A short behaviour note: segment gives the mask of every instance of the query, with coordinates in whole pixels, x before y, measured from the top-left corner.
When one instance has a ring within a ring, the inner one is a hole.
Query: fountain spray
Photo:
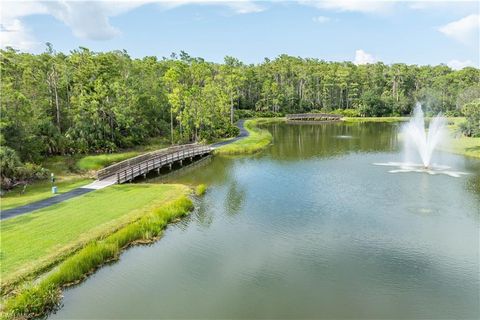
[[[423,164],[424,168],[430,168],[433,152],[440,142],[446,138],[446,134],[445,130],[446,126],[446,120],[440,114],[434,117],[430,122],[428,129],[426,128],[424,115],[421,104],[417,102],[414,111],[414,117],[402,128],[402,132],[404,135],[406,148],[413,148],[420,157]]]

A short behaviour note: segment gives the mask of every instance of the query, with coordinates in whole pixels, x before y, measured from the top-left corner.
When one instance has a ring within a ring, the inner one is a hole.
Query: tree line
[[[214,63],[190,56],[184,52],[161,58],[152,56],[139,59],[130,57],[125,51],[97,52],[81,47],[67,54],[56,51],[47,43],[47,50],[41,54],[22,53],[10,48],[0,50],[1,94],[0,140],[3,150],[17,155],[21,162],[37,162],[43,157],[56,154],[111,152],[143,143],[151,137],[163,136],[173,143],[192,141],[210,141],[236,134],[234,110],[275,114],[321,111],[356,116],[378,116],[409,115],[416,101],[424,102],[428,112],[461,115],[462,106],[479,98],[480,69],[469,67],[456,71],[445,65],[427,66],[400,64],[387,65],[383,63],[356,65],[350,62],[327,62],[323,60],[282,55],[272,60],[266,59],[260,64],[245,64],[233,57],[226,57],[223,63]]]

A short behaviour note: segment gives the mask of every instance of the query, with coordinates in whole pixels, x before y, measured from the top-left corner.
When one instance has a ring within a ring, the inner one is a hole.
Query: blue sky
[[[28,52],[43,52],[45,42],[51,42],[57,51],[67,52],[82,45],[96,51],[125,49],[134,57],[154,55],[161,57],[183,50],[194,56],[201,56],[208,60],[220,62],[225,55],[232,55],[247,63],[259,63],[266,57],[273,58],[284,53],[291,55],[337,61],[354,60],[357,64],[379,61],[387,63],[402,62],[413,64],[434,64],[445,63],[457,68],[469,65],[480,66],[479,37],[480,19],[478,2],[416,1],[401,2],[393,1],[354,1],[350,0],[324,1],[250,1],[192,0],[170,1],[147,0],[143,1],[21,1],[11,2],[1,0],[1,47],[9,45]]]

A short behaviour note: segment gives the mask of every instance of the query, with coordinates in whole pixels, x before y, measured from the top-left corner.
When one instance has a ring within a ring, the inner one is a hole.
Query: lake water
[[[253,156],[210,158],[153,183],[169,181],[191,184],[205,183],[210,185],[206,195],[197,201],[197,209],[189,218],[169,227],[161,240],[152,245],[132,248],[122,254],[119,262],[102,268],[80,285],[65,291],[64,306],[50,319],[203,318],[442,318],[479,318],[479,287],[480,161],[445,153],[437,153],[433,161],[470,174],[458,178],[420,173],[388,173],[391,168],[372,165],[377,162],[402,161],[397,123],[346,123],[308,125],[274,124],[267,127],[274,136],[273,145],[263,152]]]

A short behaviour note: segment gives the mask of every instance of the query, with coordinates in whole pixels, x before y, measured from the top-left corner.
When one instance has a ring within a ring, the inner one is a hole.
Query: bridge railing
[[[159,156],[180,150],[187,149],[195,146],[199,144],[193,143],[194,144],[189,144],[169,147],[161,150],[151,152],[134,157],[117,163],[97,171],[96,176],[97,174],[97,179],[101,180],[107,177],[114,175],[117,171],[148,160]]]
[[[333,114],[319,113],[305,113],[303,114],[287,114],[286,117],[287,120],[314,120],[319,119],[338,120],[342,118],[342,116]]]
[[[161,168],[163,165],[171,164],[176,161],[183,160],[192,157],[209,153],[212,151],[212,148],[208,146],[195,145],[195,146],[187,148],[183,148],[166,154],[160,154],[150,159],[137,163],[133,164],[128,167],[119,170],[115,173],[116,177],[117,183],[121,183],[132,180],[136,177],[147,173],[152,170]]]

